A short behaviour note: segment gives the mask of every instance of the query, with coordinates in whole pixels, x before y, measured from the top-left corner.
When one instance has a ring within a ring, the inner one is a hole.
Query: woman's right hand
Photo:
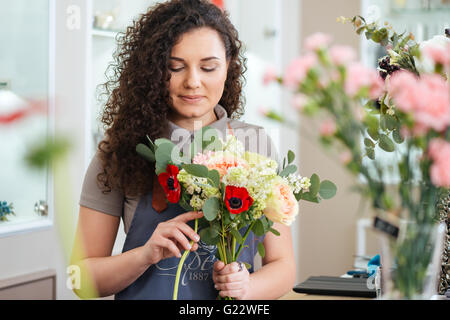
[[[188,250],[195,251],[199,248],[197,243],[200,239],[199,235],[186,223],[188,222],[203,217],[203,213],[201,212],[192,211],[181,214],[170,220],[158,224],[150,239],[146,243],[143,247],[144,254],[146,261],[150,264],[155,264],[164,259],[175,256],[180,258],[183,250]],[[190,245],[190,239],[194,242],[192,248]]]

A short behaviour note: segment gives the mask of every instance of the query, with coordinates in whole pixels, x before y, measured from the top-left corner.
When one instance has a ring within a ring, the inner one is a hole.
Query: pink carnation
[[[321,125],[319,129],[320,135],[327,137],[332,136],[336,131],[336,124],[334,120],[330,119],[326,119]]]
[[[382,95],[384,88],[384,83],[376,70],[368,68],[359,63],[354,63],[349,66],[347,73],[347,77],[345,83],[345,90],[347,94],[353,97],[357,95],[362,88],[369,88],[369,95],[372,100],[378,98]]]
[[[293,107],[298,110],[300,111],[303,110],[304,107],[308,101],[308,99],[306,95],[300,93],[296,93],[292,98],[292,100],[291,102]]]
[[[330,48],[330,57],[333,64],[338,65],[345,65],[349,63],[354,61],[356,58],[356,54],[353,48],[349,46],[341,45],[337,45]]]
[[[434,138],[430,143],[428,153],[430,157],[433,161],[433,163],[430,169],[430,175],[432,183],[437,186],[442,187],[450,188],[450,143],[444,140],[439,138]]]
[[[448,85],[441,76],[434,74],[425,74],[419,79],[411,73],[406,71],[396,72],[390,79],[389,90],[390,95],[394,98],[396,106],[401,110],[405,112],[411,112],[418,128],[415,131],[425,132],[431,128],[439,132],[445,130],[450,124],[450,89]]]
[[[274,67],[268,67],[265,72],[263,78],[263,84],[266,85],[270,84],[271,82],[275,82],[277,79],[277,73]]]
[[[328,46],[328,45],[331,41],[331,36],[328,35],[320,32],[318,32],[313,34],[306,38],[305,43],[305,48],[310,51],[314,51]]]
[[[313,54],[307,54],[292,61],[288,67],[285,73],[284,81],[284,85],[291,89],[295,89],[302,82],[306,76],[308,72],[317,62],[316,56]]]
[[[192,161],[194,164],[198,164],[207,166],[207,164],[210,159],[214,154],[214,152],[209,150],[205,153],[207,154],[199,153],[194,157]]]

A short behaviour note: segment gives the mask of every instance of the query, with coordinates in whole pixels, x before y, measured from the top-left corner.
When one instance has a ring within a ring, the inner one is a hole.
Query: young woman
[[[128,29],[121,42],[121,51],[115,56],[114,75],[106,84],[108,99],[102,119],[106,129],[105,138],[100,144],[86,174],[81,195],[77,239],[84,249],[81,255],[74,253],[72,262],[82,266],[82,285],[75,292],[82,298],[88,294],[83,282],[91,279],[99,296],[115,295],[115,299],[171,299],[179,257],[186,248],[192,251],[185,263],[179,289],[178,299],[215,299],[218,294],[239,299],[276,299],[290,290],[295,282],[295,267],[290,228],[283,225],[274,226],[282,235],[278,237],[270,233],[258,240],[252,233],[247,240],[248,247],[239,260],[254,265],[257,241],[263,241],[267,252],[260,268],[247,270],[241,262],[226,265],[215,257],[215,247],[204,245],[192,228],[192,220],[203,216],[201,212],[186,212],[177,204],[159,207],[161,188],[156,181],[152,165],[140,157],[135,150],[137,144],[145,141],[146,134],[152,139],[166,137],[181,146],[200,128],[210,126],[225,134],[233,133],[244,143],[247,150],[261,153],[278,160],[275,148],[263,128],[235,120],[243,114],[242,84],[245,67],[237,32],[229,20],[227,14],[206,0],[172,0],[154,6]],[[111,256],[120,221],[122,217],[127,235],[122,254]],[[195,241],[191,248],[189,240]]]

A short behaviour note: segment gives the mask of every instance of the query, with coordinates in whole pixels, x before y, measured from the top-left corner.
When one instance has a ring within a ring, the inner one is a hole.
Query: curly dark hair
[[[138,155],[135,149],[137,144],[145,142],[146,134],[153,140],[162,137],[168,124],[167,116],[172,104],[168,89],[170,80],[169,59],[173,47],[184,33],[202,27],[208,27],[217,31],[223,41],[229,66],[223,94],[219,102],[226,110],[229,118],[238,119],[243,115],[245,102],[242,92],[242,88],[245,82],[246,62],[242,52],[242,43],[238,37],[238,32],[229,20],[229,13],[220,9],[206,0],[172,0],[167,2],[156,4],[117,37],[118,47],[113,56],[114,60],[108,67],[106,73],[108,81],[102,85],[107,99],[101,118],[106,137],[98,144],[99,155],[104,171],[98,174],[97,179],[102,185],[104,194],[117,189],[130,196],[144,195],[151,190],[151,177],[154,171],[153,166]]]

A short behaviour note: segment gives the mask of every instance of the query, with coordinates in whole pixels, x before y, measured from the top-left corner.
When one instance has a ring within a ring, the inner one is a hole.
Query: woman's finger
[[[179,229],[175,228],[170,228],[172,229],[167,229],[163,232],[163,236],[167,237],[165,238],[170,238],[179,243],[183,249],[184,250],[191,250],[192,246],[190,245],[189,241],[186,237]]]
[[[170,251],[173,255],[179,258],[181,258],[181,254],[180,251],[173,241],[172,241],[167,238],[161,237],[161,239],[157,240],[157,245],[158,245],[163,248],[165,248]]]

